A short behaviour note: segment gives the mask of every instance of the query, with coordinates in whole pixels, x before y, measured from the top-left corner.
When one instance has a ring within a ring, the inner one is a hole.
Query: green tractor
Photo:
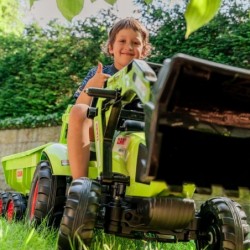
[[[89,166],[89,176],[72,181],[67,154],[67,128],[70,105],[64,115],[59,143],[49,143],[31,150],[1,158],[7,184],[15,191],[1,194],[2,212],[8,219],[24,216],[29,220],[39,224],[44,218],[48,218],[51,225],[55,225],[59,227],[58,249],[66,250],[72,248],[81,249],[82,243],[90,246],[96,228],[103,229],[105,233],[133,239],[153,240],[173,243],[194,241],[198,250],[206,249],[213,250],[244,250],[250,247],[248,236],[250,229],[246,214],[239,203],[226,196],[212,197],[197,207],[193,197],[196,192],[210,192],[212,185],[219,185],[228,190],[237,191],[239,187],[250,188],[249,178],[245,170],[250,160],[248,151],[250,147],[250,71],[205,60],[182,54],[176,54],[173,58],[165,60],[162,65],[150,63],[140,60],[134,60],[126,67],[108,79],[105,88],[87,88],[86,93],[94,98],[87,117],[93,119],[95,140],[91,147],[91,158]],[[230,170],[229,166],[235,166],[236,171]]]

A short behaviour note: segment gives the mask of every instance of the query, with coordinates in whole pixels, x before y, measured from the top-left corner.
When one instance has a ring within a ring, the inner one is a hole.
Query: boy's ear
[[[141,59],[145,59],[147,55],[146,54],[146,49],[144,48],[141,55]]]
[[[113,54],[113,46],[112,45],[108,45],[109,54]]]

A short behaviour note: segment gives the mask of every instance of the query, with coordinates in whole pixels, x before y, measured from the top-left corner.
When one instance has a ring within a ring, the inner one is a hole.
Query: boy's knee
[[[87,114],[88,106],[84,104],[76,104],[72,106],[70,113],[70,118],[83,120],[84,119],[86,118]]]

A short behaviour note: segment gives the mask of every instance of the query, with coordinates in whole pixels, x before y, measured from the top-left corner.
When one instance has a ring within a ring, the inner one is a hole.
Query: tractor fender
[[[67,145],[65,144],[58,143],[54,143],[45,148],[42,152],[46,154],[48,160],[50,161],[51,166],[53,175],[60,175],[71,176],[71,174],[69,165],[68,154]]]

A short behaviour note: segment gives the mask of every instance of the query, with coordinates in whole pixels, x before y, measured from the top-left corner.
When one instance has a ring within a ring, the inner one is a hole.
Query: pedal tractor
[[[92,146],[88,177],[71,180],[66,143],[68,109],[63,118],[63,124],[59,143],[50,143],[26,152],[4,157],[2,161],[7,183],[23,197],[27,197],[26,217],[39,223],[48,215],[51,223],[59,226],[58,249],[71,249],[72,244],[78,250],[82,244],[90,245],[96,228],[101,228],[106,233],[133,239],[154,240],[173,243],[194,241],[197,249],[222,250],[234,249],[244,250],[250,247],[248,236],[250,229],[245,212],[239,203],[226,196],[213,197],[207,200],[197,209],[193,196],[195,192],[211,190],[211,185],[219,185],[228,190],[236,190],[240,187],[249,188],[250,184],[246,169],[250,159],[248,151],[250,146],[250,71],[205,60],[179,53],[170,59],[166,59],[162,65],[158,65],[135,59],[126,67],[108,79],[104,89],[88,88],[85,92],[94,98],[87,117],[93,119],[95,142]],[[13,209],[17,215],[18,210],[12,197],[18,194],[13,192],[5,205],[5,211],[8,215],[8,204],[13,203]],[[235,171],[229,170],[229,166],[235,166]],[[19,183],[16,177],[18,172],[20,177]]]

